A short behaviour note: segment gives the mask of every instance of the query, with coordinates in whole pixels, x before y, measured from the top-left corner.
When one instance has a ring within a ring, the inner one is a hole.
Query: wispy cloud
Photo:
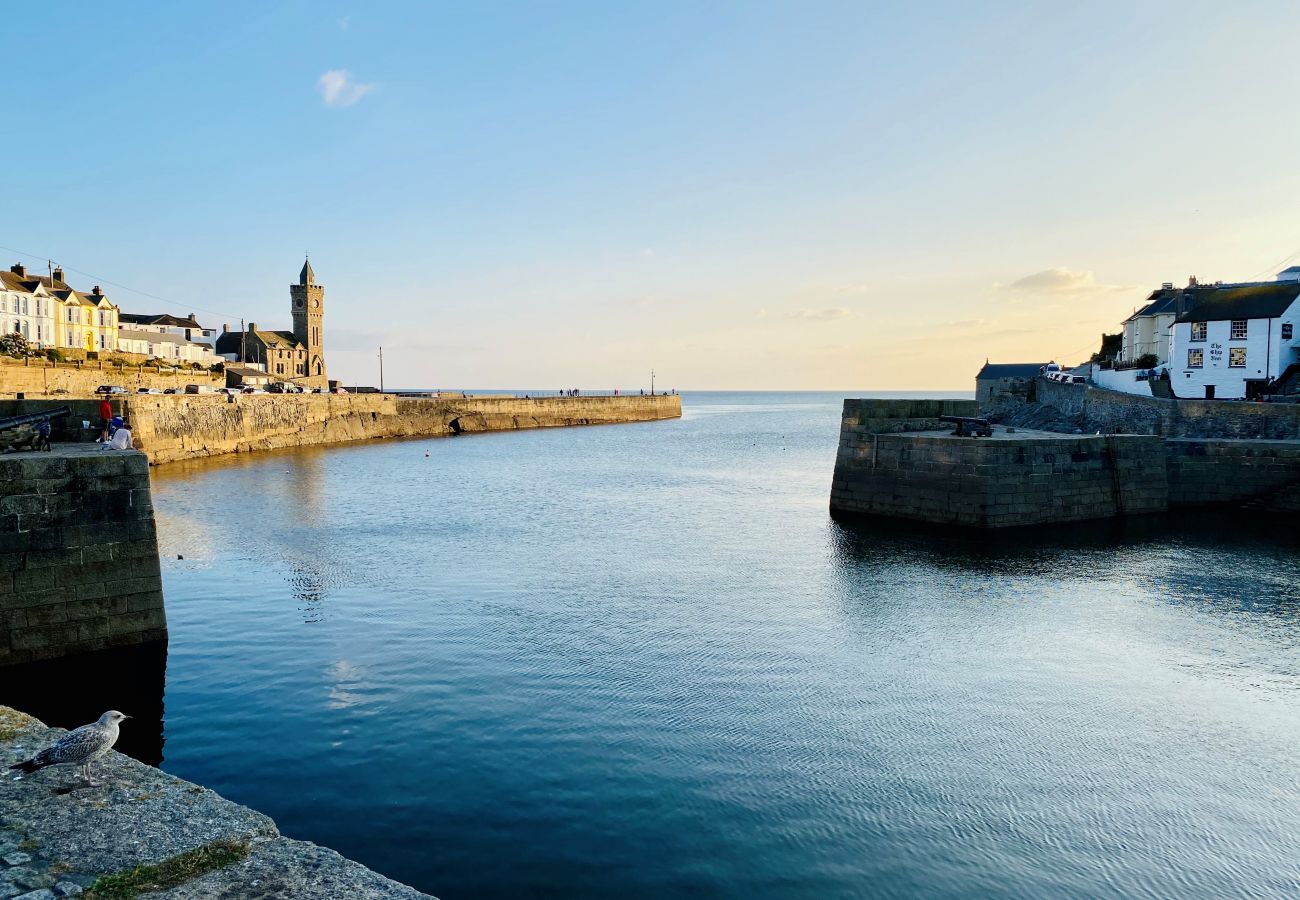
[[[375,88],[375,83],[358,83],[347,69],[335,69],[324,72],[317,82],[325,105],[335,107],[347,107],[356,103]]]
[[[995,283],[994,288],[1028,293],[1049,294],[1071,294],[1118,291],[1127,290],[1126,286],[1101,283],[1097,281],[1093,272],[1089,270],[1073,270],[1063,267],[1051,267],[1022,277],[1008,284]]]
[[[345,15],[337,20],[337,25],[341,31],[346,31],[350,28],[351,20],[350,16]]]
[[[801,309],[786,313],[786,318],[824,321],[832,321],[850,317],[852,313],[849,309],[841,307],[832,307],[821,309]]]

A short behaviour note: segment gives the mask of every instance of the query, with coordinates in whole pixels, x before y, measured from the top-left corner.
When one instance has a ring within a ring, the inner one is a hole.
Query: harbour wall
[[[236,453],[391,437],[434,436],[519,429],[641,422],[681,417],[680,396],[575,397],[519,398],[514,397],[406,398],[383,394],[240,395],[232,403],[225,395],[136,395],[112,398],[114,409],[127,419],[137,448],[147,453],[151,464]],[[84,420],[98,424],[98,401],[67,401],[55,397],[48,400],[0,401],[0,414],[16,415],[62,405],[74,406],[74,416],[55,423],[55,440],[91,440],[98,432],[81,429]]]
[[[895,427],[898,421],[924,422],[911,407],[882,407],[894,401],[846,400],[830,500],[832,513],[869,515],[945,524],[997,528],[1158,513],[1173,509],[1246,509],[1257,512],[1300,512],[1300,442],[1228,438],[1163,438],[1157,435],[1074,435],[998,430],[993,439],[956,438],[948,434]]]
[[[18,392],[28,397],[90,396],[102,384],[119,385],[132,392],[142,387],[163,390],[169,388],[183,389],[186,384],[199,384],[214,388],[225,386],[225,374],[214,375],[206,370],[159,370],[148,367],[127,366],[120,369],[110,364],[92,360],[80,363],[53,363],[43,360],[0,361],[0,397],[13,399]]]
[[[166,639],[166,627],[156,533],[146,456],[137,452],[102,451],[93,444],[59,447],[54,451],[0,457],[0,666]]]
[[[1034,394],[1038,404],[1055,408],[1064,416],[1073,420],[1083,432],[1150,434],[1174,438],[1225,438],[1275,440],[1300,440],[1300,404],[1247,402],[1236,400],[1172,399],[1132,394],[1085,385],[1064,384],[1041,378],[1036,381]]]

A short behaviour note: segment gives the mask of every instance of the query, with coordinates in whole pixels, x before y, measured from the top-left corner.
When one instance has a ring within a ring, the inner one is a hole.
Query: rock
[[[49,889],[44,888],[19,895],[13,900],[56,900],[56,895]]]
[[[22,890],[14,885],[6,882],[0,882],[0,900],[10,900],[18,895]]]
[[[248,858],[238,863],[209,873],[173,889],[150,895],[150,900],[295,900],[302,898],[348,898],[352,900],[427,900],[428,896],[410,887],[391,880],[326,848],[307,842],[278,837],[255,844]]]
[[[14,851],[2,857],[4,863],[9,866],[19,866],[30,862],[32,858],[29,854],[19,851]]]
[[[79,885],[73,882],[67,881],[60,881],[54,885],[54,890],[55,894],[61,897],[66,897],[75,896],[83,893],[83,888]]]

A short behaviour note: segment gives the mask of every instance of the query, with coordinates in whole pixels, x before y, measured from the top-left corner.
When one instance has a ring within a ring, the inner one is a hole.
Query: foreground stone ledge
[[[240,841],[251,848],[247,859],[167,890],[143,896],[163,898],[423,898],[429,896],[384,877],[323,847],[282,837],[271,818],[223,798],[206,788],[174,777],[114,751],[96,764],[95,775],[101,787],[82,787],[74,769],[60,767],[20,776],[7,770],[9,765],[27,758],[65,733],[11,708],[0,707],[0,898],[47,889],[53,897],[91,886],[98,877],[159,863],[217,841]]]

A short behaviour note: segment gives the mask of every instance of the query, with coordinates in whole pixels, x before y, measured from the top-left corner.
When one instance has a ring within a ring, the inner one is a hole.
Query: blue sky
[[[167,311],[287,328],[288,292],[306,249],[327,289],[327,346],[332,376],[375,382],[375,348],[384,344],[388,385],[553,388],[641,387],[654,366],[662,384],[686,388],[886,389],[968,387],[983,359],[1077,361],[1159,282],[1261,276],[1300,247],[1293,47],[1300,7],[1285,4],[1159,3],[1124,4],[610,3],[471,4],[269,2],[173,5],[30,3],[5,10],[10,49],[0,94],[11,116],[0,167],[8,185],[0,244],[167,300]],[[109,295],[126,311],[155,311],[161,302],[112,286]]]

